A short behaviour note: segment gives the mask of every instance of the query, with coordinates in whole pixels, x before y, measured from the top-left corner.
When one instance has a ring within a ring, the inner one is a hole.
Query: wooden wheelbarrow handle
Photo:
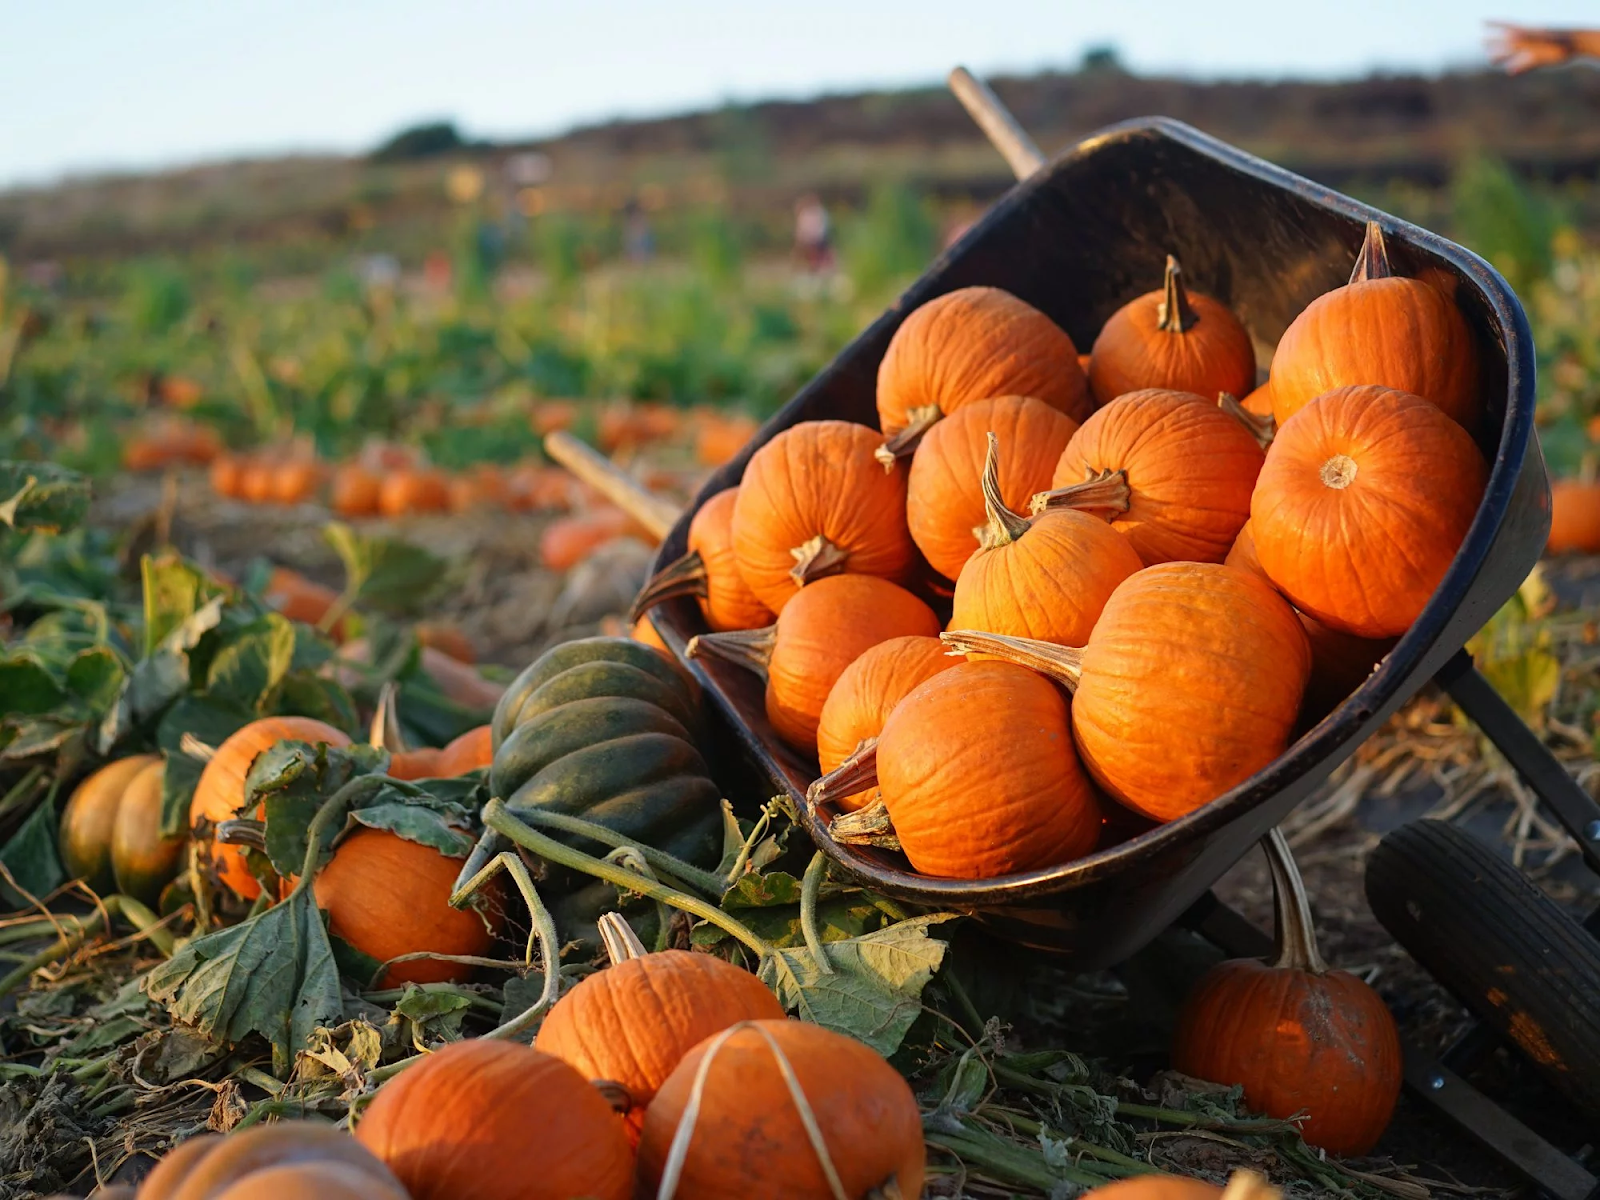
[[[546,436],[543,447],[550,458],[609,499],[630,516],[657,541],[663,540],[682,513],[678,507],[652,493],[630,474],[584,442],[566,431],[555,431]]]
[[[1018,179],[1025,179],[1045,164],[1045,158],[1037,145],[988,85],[971,74],[966,68],[958,66],[952,70],[948,78],[948,86],[992,143],[1004,157]]]

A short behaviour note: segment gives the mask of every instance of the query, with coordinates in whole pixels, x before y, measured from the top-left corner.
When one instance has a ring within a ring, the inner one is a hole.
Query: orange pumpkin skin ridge
[[[796,565],[795,551],[819,535],[846,554],[845,572],[901,581],[911,571],[917,555],[905,523],[906,471],[900,466],[888,471],[872,455],[882,440],[867,426],[842,421],[803,422],[780,433],[753,454],[737,493],[732,520],[732,539],[739,570],[750,590],[775,614],[800,590],[789,573]]]
[[[414,1200],[562,1200],[582,1195],[597,1200],[630,1200],[633,1184],[633,1154],[622,1125],[598,1091],[567,1063],[523,1045],[483,1038],[450,1044],[384,1084],[356,1126],[355,1138],[385,1163]],[[528,1157],[535,1146],[540,1151],[535,1162]]]
[[[1187,290],[1187,302],[1196,320],[1185,332],[1169,331],[1160,328],[1160,309],[1166,293],[1161,288],[1134,299],[1110,316],[1093,344],[1088,381],[1098,406],[1129,392],[1151,388],[1177,390],[1211,398],[1224,391],[1241,399],[1255,387],[1254,349],[1248,333],[1227,305],[1200,293]]]
[[[1551,484],[1551,526],[1545,553],[1577,552],[1589,554],[1600,553],[1600,484],[1585,483],[1575,480],[1559,480]]]
[[[1185,1004],[1174,1046],[1174,1067],[1198,1078],[1242,1085],[1247,1106],[1283,1120],[1303,1110],[1311,1114],[1302,1127],[1305,1141],[1339,1155],[1360,1155],[1371,1151],[1389,1123],[1401,1085],[1401,1048],[1395,1025],[1382,1001],[1364,982],[1344,971],[1332,971],[1319,976],[1307,971],[1273,968],[1254,960],[1229,960],[1207,972]]]
[[[762,1197],[766,1200],[827,1200],[832,1194],[769,1045],[754,1026],[730,1034],[711,1064],[677,1195],[684,1197]],[[921,1196],[926,1155],[916,1103],[908,1085],[876,1052],[857,1041],[804,1021],[757,1021],[781,1046],[811,1107],[847,1197],[862,1197],[894,1178],[902,1197]],[[647,1113],[640,1148],[640,1195],[654,1195],[708,1039],[689,1053],[659,1092]]]
[[[1031,396],[1079,421],[1087,417],[1092,406],[1077,351],[1069,335],[1032,305],[996,287],[967,287],[935,298],[912,312],[895,333],[879,367],[876,394],[880,428],[887,437],[908,425],[912,410],[932,406],[949,417],[964,404],[994,396],[1015,395]]]
[[[821,711],[817,733],[817,751],[821,771],[825,774],[839,766],[863,740],[878,737],[893,708],[920,683],[959,664],[963,659],[949,654],[945,646],[936,637],[906,636],[883,641],[857,657],[836,680]],[[859,808],[871,799],[873,788],[842,798],[837,806],[845,811]]]
[[[1487,481],[1487,468],[1471,436],[1422,398],[1382,387],[1350,387],[1330,392],[1303,408],[1278,431],[1251,506],[1252,534],[1262,568],[1297,607],[1330,628],[1365,638],[1395,637],[1409,628],[1439,584],[1473,520]],[[1342,455],[1355,472],[1345,487],[1328,486],[1322,478],[1329,462]]]
[[[1117,588],[1082,654],[1082,676],[1072,705],[1073,727],[1082,764],[1111,795],[1135,811],[1159,821],[1169,821],[1205,805],[1269,764],[1283,751],[1296,718],[1310,670],[1310,652],[1303,630],[1290,605],[1266,582],[1243,571],[1217,564],[1167,563],[1141,571]]]
[[[206,1200],[237,1195],[256,1197],[270,1194],[253,1183],[262,1176],[280,1187],[276,1196],[338,1197],[363,1196],[367,1200],[406,1200],[397,1180],[381,1162],[349,1136],[328,1126],[302,1121],[287,1121],[243,1130],[226,1138],[209,1134],[190,1139],[167,1153],[139,1186],[138,1200]],[[331,1189],[324,1193],[312,1189],[318,1182]],[[293,1182],[300,1187],[282,1187]]]
[[[771,623],[773,612],[750,588],[739,569],[733,543],[733,516],[738,490],[730,488],[716,494],[703,505],[691,522],[687,542],[688,550],[699,553],[706,575],[707,596],[697,598],[699,607],[710,628],[715,631],[757,628]]]
[[[628,1118],[635,1129],[642,1127],[646,1107],[683,1057],[701,1041],[743,1020],[784,1019],[784,1010],[774,994],[751,973],[711,954],[669,950],[622,961],[579,982],[547,1015],[535,1040],[535,1049],[566,1061],[589,1080],[610,1080],[625,1087],[633,1104]]]
[[[449,742],[439,753],[439,766],[445,777],[455,777],[477,769],[490,766],[493,758],[492,731],[490,725],[481,725],[467,731]]]
[[[1248,430],[1211,400],[1188,393],[1151,389],[1122,395],[1096,412],[1074,435],[1054,470],[1052,488],[1072,486],[1103,470],[1125,470],[1131,494],[1128,511],[1114,520],[1112,525],[1127,537],[1146,566],[1169,561],[1222,562],[1250,512],[1250,498],[1263,462],[1262,450]]]
[[[1219,1200],[1225,1189],[1198,1179],[1182,1176],[1144,1174],[1129,1177],[1096,1187],[1083,1194],[1082,1200],[1188,1200]]]
[[[1042,676],[1010,663],[980,659],[938,674],[913,689],[892,712],[879,739],[877,758],[879,788],[907,858],[919,873],[940,878],[991,878],[1068,862],[1094,849],[1102,821],[1098,800],[1074,753],[1068,702],[1062,692]]]
[[[912,459],[907,488],[907,523],[913,540],[933,568],[954,581],[979,544],[973,531],[986,523],[986,512],[979,481],[984,468],[987,432],[994,432],[1004,452],[999,461],[1000,493],[1008,508],[1024,513],[1033,494],[1048,488],[1055,466],[1078,424],[1075,420],[1031,397],[1009,396],[974,401],[935,425],[923,437]]]

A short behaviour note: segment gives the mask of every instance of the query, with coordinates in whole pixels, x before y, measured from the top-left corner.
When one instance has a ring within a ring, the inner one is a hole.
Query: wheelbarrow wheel
[[[1481,1020],[1516,1045],[1554,1086],[1591,1117],[1600,1118],[1600,942],[1487,845],[1449,823],[1419,819],[1390,832],[1373,852],[1366,867],[1365,890],[1373,913],[1398,942]]]

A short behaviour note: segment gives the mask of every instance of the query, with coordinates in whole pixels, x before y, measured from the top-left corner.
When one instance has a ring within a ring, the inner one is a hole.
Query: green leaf
[[[161,828],[163,836],[174,836],[187,831],[190,804],[205,764],[183,752],[180,745],[184,733],[190,733],[203,744],[216,747],[254,718],[250,713],[201,695],[185,695],[162,716],[155,737],[165,756]]]
[[[79,524],[87,513],[91,492],[89,481],[79,473],[49,462],[37,461],[18,462],[0,460],[0,521],[16,530],[58,533]]]
[[[761,964],[760,976],[800,1018],[856,1038],[886,1056],[894,1052],[920,1013],[922,990],[943,961],[948,944],[928,936],[928,927],[954,918],[952,914],[938,914],[905,920],[861,937],[825,944],[833,974],[824,974],[807,948],[782,949]]]
[[[212,657],[205,689],[214,697],[258,713],[288,672],[295,652],[296,639],[293,623],[276,613],[263,616],[230,636]]]
[[[740,877],[724,897],[723,906],[728,909],[764,908],[787,905],[796,905],[800,902],[801,881],[787,872],[777,871],[762,874],[753,870]]]
[[[821,939],[830,942],[857,937],[881,927],[886,921],[884,912],[857,893],[822,899],[818,904],[817,921]],[[800,914],[800,905],[796,904],[738,910],[738,919],[770,944],[784,948],[804,945],[804,937]],[[706,923],[695,927],[691,936],[695,945],[711,947],[728,940],[729,935],[717,926]]]
[[[39,804],[17,832],[0,851],[0,860],[20,887],[27,889],[35,897],[43,897],[66,881],[66,875],[57,853],[57,822],[54,804],[47,796]],[[0,879],[0,896],[9,907],[16,908],[29,902]]]
[[[244,811],[254,812],[258,805],[264,807],[266,824],[266,853],[276,871],[285,879],[303,869],[307,847],[307,828],[319,808],[333,793],[357,776],[381,771],[389,758],[383,749],[362,745],[344,747],[316,746],[293,740],[279,742],[258,756],[246,777]]]
[[[108,711],[116,701],[128,673],[122,658],[109,646],[97,646],[82,650],[73,659],[66,673],[66,686],[85,702],[91,711],[98,715]]]
[[[99,749],[106,754],[122,738],[155,718],[189,689],[191,681],[189,653],[223,618],[223,598],[216,595],[171,627],[161,642],[133,667],[116,702],[107,713],[98,733]]]
[[[296,889],[287,899],[242,923],[190,941],[145,977],[147,994],[167,1007],[174,1021],[218,1042],[233,1046],[254,1032],[265,1036],[272,1046],[274,1074],[285,1078],[296,1053],[309,1045],[316,1029],[336,1027],[344,1017],[338,972],[328,934],[309,887]]]
[[[0,760],[15,762],[58,751],[83,732],[82,722],[73,719],[51,716],[0,720]]]
[[[364,988],[375,978],[383,965],[381,961],[358,949],[337,935],[330,932],[330,940],[336,965],[341,976]]]
[[[393,1008],[390,1020],[392,1024],[402,1025],[404,1034],[413,1044],[421,1045],[429,1034],[440,1040],[451,1041],[460,1039],[462,1021],[471,1007],[470,998],[455,992],[426,990],[414,984],[407,984],[404,992]]]
[[[7,714],[36,716],[52,713],[67,701],[69,695],[39,660],[29,655],[18,654],[0,661],[0,692]]]
[[[209,601],[215,601],[220,617],[221,589],[198,568],[177,555],[147,556],[141,560],[144,601],[144,649],[147,656],[183,626]],[[186,641],[184,648],[192,646],[198,637]]]
[[[354,703],[346,690],[335,680],[323,678],[309,671],[291,670],[281,681],[272,702],[272,715],[297,715],[315,718],[347,732],[358,728],[358,719]]]
[[[476,839],[464,830],[470,827],[471,815],[464,809],[449,804],[445,809],[407,797],[397,797],[394,801],[358,807],[350,815],[352,821],[373,829],[387,830],[409,841],[431,847],[450,857],[464,857],[471,852]]]
[[[430,552],[409,542],[361,534],[345,523],[331,522],[324,528],[324,537],[340,558],[346,573],[345,595],[353,596],[356,607],[371,607],[397,614],[418,612],[444,576],[446,564]]]

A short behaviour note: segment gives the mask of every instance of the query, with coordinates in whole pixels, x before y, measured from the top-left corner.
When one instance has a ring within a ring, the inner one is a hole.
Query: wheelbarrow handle
[[[952,70],[948,78],[949,87],[993,145],[999,150],[1019,180],[1030,176],[1045,164],[1045,157],[1036,144],[988,85],[971,74],[966,68],[958,66]]]
[[[678,507],[652,493],[630,474],[580,439],[564,431],[554,431],[545,438],[544,447],[549,457],[605,496],[625,512],[658,541],[663,540],[681,514]]]

